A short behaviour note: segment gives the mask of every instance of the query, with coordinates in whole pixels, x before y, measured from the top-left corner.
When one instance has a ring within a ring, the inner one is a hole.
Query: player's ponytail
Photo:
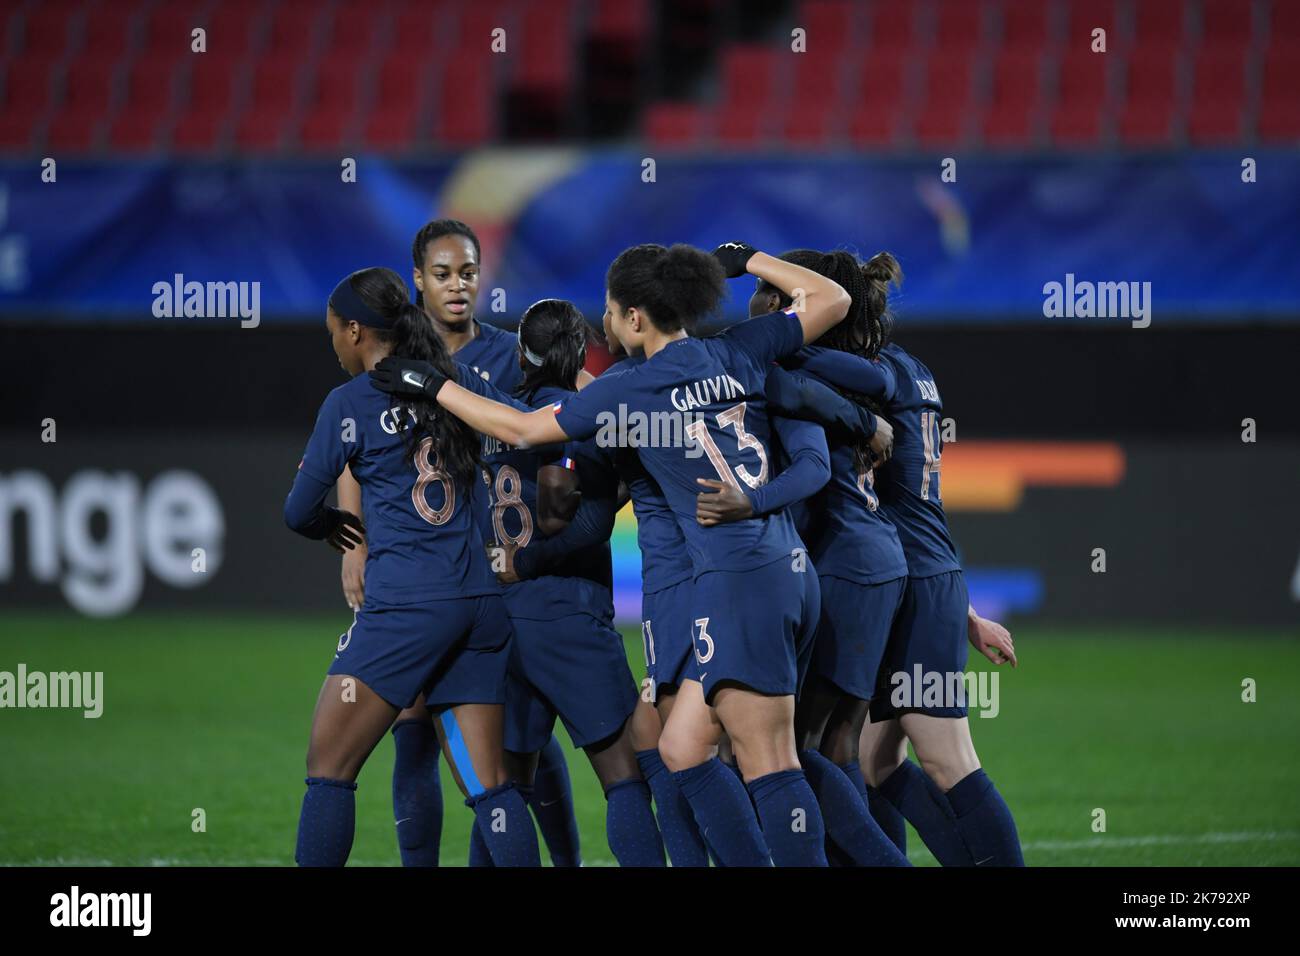
[[[387,327],[371,329],[380,341],[389,343],[392,356],[429,362],[453,381],[458,380],[457,367],[424,311],[410,302],[407,286],[396,272],[386,268],[373,267],[351,274],[349,283],[360,299]],[[422,397],[404,397],[403,402],[412,412],[414,423],[405,415],[395,416],[409,457],[413,458],[420,444],[427,438],[432,440],[431,459],[440,461],[443,469],[464,489],[475,478],[480,440],[472,428],[440,408],[433,400]]]
[[[624,309],[637,308],[645,312],[654,326],[661,332],[671,333],[684,329],[691,333],[699,320],[716,313],[726,293],[725,273],[716,258],[700,249],[684,244],[677,244],[669,248],[656,244],[643,244],[626,249],[612,263],[607,273],[606,284],[610,297]]]
[[[518,333],[519,352],[523,360],[523,380],[514,392],[529,404],[538,388],[548,386],[575,391],[577,375],[584,365],[590,328],[582,314],[572,302],[558,299],[544,299],[531,305],[521,317]]]
[[[900,265],[891,253],[882,250],[860,267],[866,284],[865,310],[870,337],[866,356],[873,359],[891,339],[894,324],[892,312],[889,308],[889,288],[891,284],[896,288],[903,282],[903,273]]]

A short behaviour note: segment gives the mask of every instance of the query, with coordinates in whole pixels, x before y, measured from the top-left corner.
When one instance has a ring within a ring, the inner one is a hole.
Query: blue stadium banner
[[[1300,153],[1254,150],[1255,177],[1243,176],[1243,155],[1216,152],[1026,158],[958,157],[947,178],[940,158],[658,156],[650,178],[641,155],[557,150],[489,151],[416,163],[358,157],[355,183],[325,162],[137,163],[60,162],[55,182],[44,182],[37,161],[0,164],[0,317],[11,320],[234,321],[240,302],[272,321],[316,320],[327,292],[342,275],[364,265],[388,265],[410,275],[410,239],[426,220],[447,214],[468,220],[484,238],[485,280],[511,316],[542,296],[571,297],[594,319],[601,314],[605,268],[620,250],[637,242],[687,242],[707,248],[738,237],[767,250],[843,247],[867,255],[886,247],[899,257],[909,278],[895,305],[918,321],[1178,321],[1295,320],[1300,303]],[[738,318],[746,296],[736,286],[729,309]]]

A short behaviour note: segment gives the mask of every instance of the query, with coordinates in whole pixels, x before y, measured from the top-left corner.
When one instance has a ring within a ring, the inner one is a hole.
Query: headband
[[[533,365],[539,367],[544,364],[544,359],[529,349],[522,339],[522,320],[516,333],[519,347],[527,361]]]
[[[382,317],[369,306],[364,301],[351,285],[351,275],[340,281],[331,294],[328,301],[333,311],[346,321],[354,321],[363,326],[381,329],[392,329],[395,323]]]

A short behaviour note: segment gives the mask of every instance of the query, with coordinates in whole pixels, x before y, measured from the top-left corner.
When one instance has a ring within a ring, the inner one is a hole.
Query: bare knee
[[[663,729],[659,741],[659,753],[666,767],[673,772],[680,772],[702,764],[716,756],[718,751],[716,744],[712,744],[696,735],[685,733],[669,724]]]

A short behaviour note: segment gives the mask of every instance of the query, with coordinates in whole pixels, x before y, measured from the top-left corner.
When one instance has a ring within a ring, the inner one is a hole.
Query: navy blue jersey
[[[844,351],[816,348],[801,350],[792,363],[835,386],[879,399],[894,427],[894,446],[891,460],[880,471],[875,483],[881,509],[894,527],[907,559],[908,573],[914,577],[927,577],[960,569],[948,530],[940,496],[941,420],[942,405],[932,374],[921,362],[896,345],[888,345],[875,362]]]
[[[615,449],[618,473],[628,489],[637,523],[637,542],[641,555],[642,593],[652,593],[675,585],[692,577],[691,568],[682,564],[678,557],[686,552],[686,542],[659,485],[646,470],[635,451],[630,449]],[[629,356],[607,368],[602,377],[614,375],[645,362],[642,356]]]
[[[662,490],[684,536],[695,575],[718,570],[744,571],[787,557],[802,546],[786,511],[706,528],[696,522],[697,478],[719,479],[739,487],[759,488],[771,478],[770,430],[764,388],[770,364],[779,357],[793,353],[802,345],[803,328],[792,311],[759,316],[708,339],[684,338],[670,342],[647,361],[611,377],[602,376],[563,404],[557,412],[558,425],[573,439],[585,439],[602,433],[603,441],[636,446],[640,460]]]
[[[469,485],[455,483],[432,453],[430,438],[422,441],[412,463],[406,454],[406,438],[395,427],[398,416],[411,416],[409,409],[372,385],[370,376],[364,373],[330,392],[322,405],[304,454],[290,500],[299,516],[321,511],[325,496],[348,464],[361,489],[368,551],[365,595],[367,607],[397,606],[438,599],[500,593],[483,546],[483,538],[473,519]]]
[[[941,439],[942,404],[933,375],[920,361],[892,343],[881,350],[880,363],[893,371],[894,387],[885,411],[896,429],[892,458],[884,468],[879,488],[882,507],[895,526],[907,558],[909,573],[912,577],[928,577],[961,569],[948,529],[940,495]]]
[[[908,573],[908,566],[897,530],[882,510],[879,497],[875,489],[875,474],[869,463],[864,467],[859,463],[853,445],[839,443],[830,448],[831,477],[823,491],[810,504],[815,517],[808,534],[811,557],[819,572],[863,584],[876,584],[902,577]]]
[[[471,368],[480,378],[506,393],[512,393],[522,380],[523,374],[520,367],[516,336],[484,322],[476,322],[479,331],[476,336],[451,356],[455,361]]]
[[[541,537],[537,478],[540,467],[554,464],[576,470],[580,489],[593,494],[617,481],[607,460],[592,441],[519,449],[484,435],[484,461],[489,471],[487,521],[484,537],[502,545],[508,542],[523,550]],[[565,557],[562,571],[509,585],[504,591],[510,616],[548,621],[583,612],[605,620],[613,620],[611,558],[608,540],[580,549]],[[575,392],[549,387],[537,389],[526,404],[506,395],[462,366],[460,378],[463,386],[485,397],[532,410],[569,399]]]

